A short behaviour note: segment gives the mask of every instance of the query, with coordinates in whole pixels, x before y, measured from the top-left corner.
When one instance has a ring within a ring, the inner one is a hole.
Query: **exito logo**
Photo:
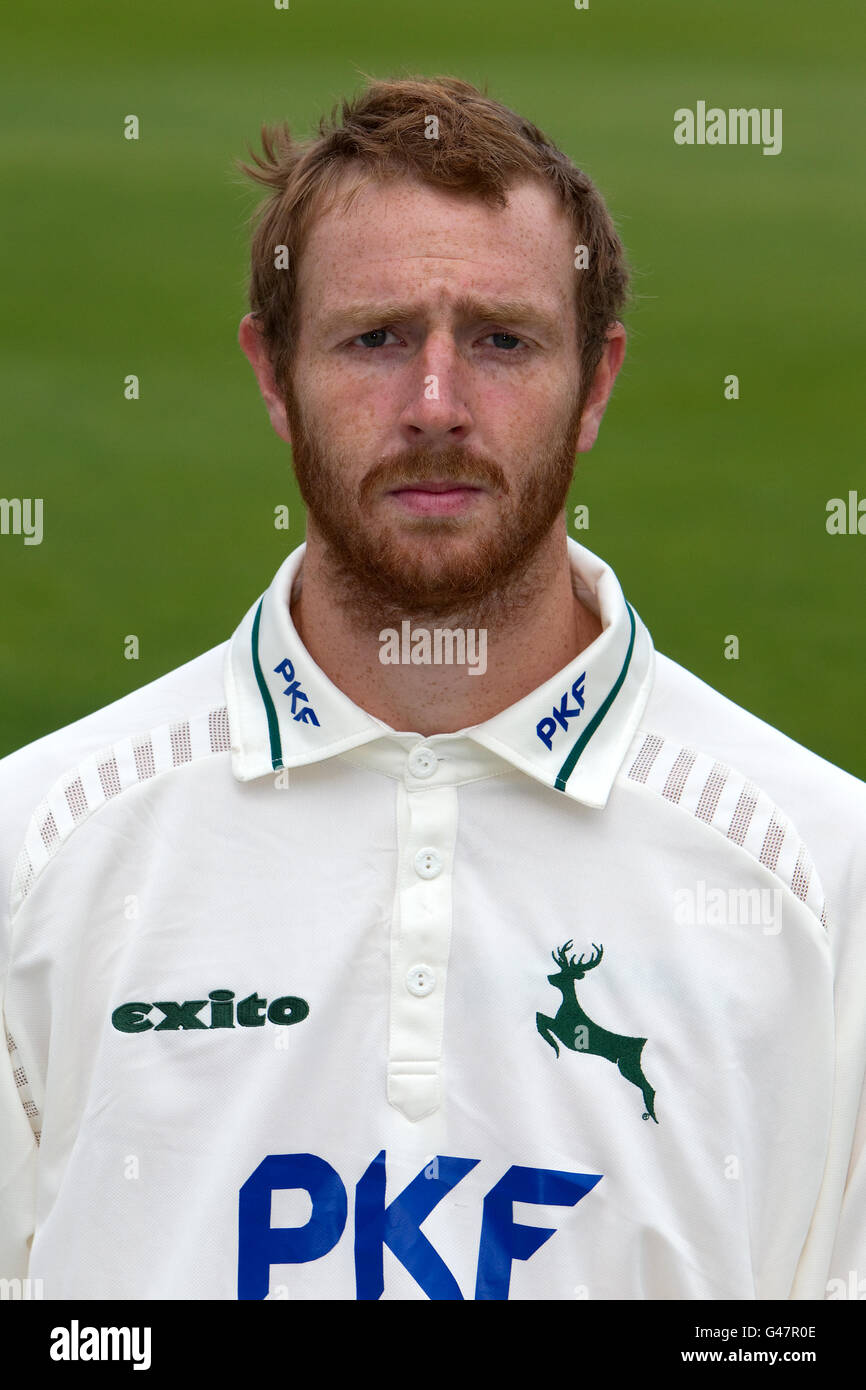
[[[137,1033],[149,1030],[160,1031],[232,1029],[236,1026],[247,1028],[265,1026],[266,1019],[280,1027],[299,1023],[309,1015],[309,1004],[296,996],[281,996],[270,1002],[254,993],[236,1002],[234,990],[217,989],[210,992],[206,999],[148,1002],[132,1001],[121,1005],[112,1012],[112,1024],[116,1030],[128,1033]],[[210,1007],[208,1022],[200,1016],[209,1003]],[[163,1017],[155,1022],[150,1016],[157,1009]]]

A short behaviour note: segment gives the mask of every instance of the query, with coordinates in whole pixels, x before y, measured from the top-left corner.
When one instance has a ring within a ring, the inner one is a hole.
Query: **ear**
[[[604,351],[595,371],[593,382],[582,416],[576,452],[586,452],[592,447],[596,440],[608,400],[625,355],[626,347],[626,332],[622,324],[618,322],[608,327]]]
[[[291,443],[289,427],[284,403],[275,383],[271,364],[261,332],[252,314],[247,314],[240,322],[238,333],[238,340],[243,351],[251,364],[268,411],[271,424],[278,436],[287,442]]]

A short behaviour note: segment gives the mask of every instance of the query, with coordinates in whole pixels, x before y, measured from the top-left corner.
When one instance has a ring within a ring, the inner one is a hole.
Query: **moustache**
[[[420,482],[445,481],[470,487],[483,487],[502,492],[509,492],[508,481],[503,471],[495,461],[477,453],[469,453],[457,445],[440,450],[418,449],[401,451],[386,458],[365,477],[359,489],[362,502],[376,492],[393,490]]]

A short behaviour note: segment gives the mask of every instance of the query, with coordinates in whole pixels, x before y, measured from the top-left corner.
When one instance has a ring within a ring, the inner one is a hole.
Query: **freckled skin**
[[[365,186],[347,208],[339,203],[314,223],[299,266],[300,332],[290,383],[280,391],[251,315],[241,321],[239,340],[254,369],[276,433],[293,446],[294,464],[307,509],[307,543],[300,588],[292,598],[292,618],[312,658],[349,697],[392,727],[428,736],[477,724],[518,700],[565,666],[602,631],[596,615],[573,595],[567,556],[564,506],[576,454],[592,447],[625,350],[625,330],[614,324],[578,420],[579,363],[574,295],[573,230],[548,189],[532,180],[513,187],[505,209],[402,179]],[[484,627],[487,631],[487,671],[470,677],[466,667],[382,665],[378,632],[405,619],[415,626]],[[432,479],[477,485],[454,515],[416,515],[392,493],[396,486]],[[477,301],[522,307],[525,317],[487,315]],[[359,318],[349,318],[350,306],[366,306]]]

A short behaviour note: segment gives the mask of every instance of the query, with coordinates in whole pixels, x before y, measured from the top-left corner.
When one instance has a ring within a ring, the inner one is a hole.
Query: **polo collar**
[[[396,777],[406,776],[407,755],[422,745],[435,751],[455,783],[515,768],[587,806],[603,807],[645,709],[653,680],[654,652],[649,632],[625,598],[612,568],[570,537],[567,541],[574,593],[601,619],[602,634],[567,666],[528,695],[482,723],[451,733],[428,736],[394,729],[358,706],[317,666],[302,643],[290,615],[291,596],[302,567],[306,543],[299,545],[284,561],[266,592],[250,609],[227,646],[225,677],[234,776],[242,782],[354,751],[352,759]]]

